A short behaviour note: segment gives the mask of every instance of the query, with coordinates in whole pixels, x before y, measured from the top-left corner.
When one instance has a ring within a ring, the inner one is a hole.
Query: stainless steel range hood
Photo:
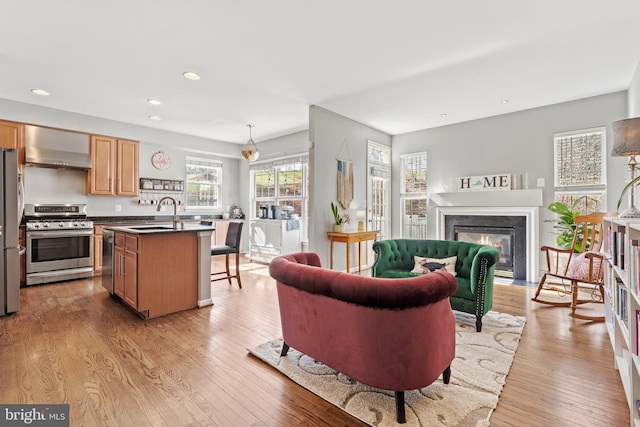
[[[25,162],[27,165],[52,168],[88,170],[92,168],[91,159],[89,153],[89,134],[78,133],[35,126],[27,125],[25,128]]]

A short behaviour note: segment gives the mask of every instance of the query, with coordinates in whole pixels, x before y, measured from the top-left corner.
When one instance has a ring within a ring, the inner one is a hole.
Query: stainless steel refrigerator
[[[18,158],[16,149],[0,149],[0,191],[1,195],[0,202],[0,245],[2,252],[0,259],[0,297],[0,316],[17,312],[19,308],[20,290],[19,274],[20,268],[18,233],[21,200],[19,200]]]

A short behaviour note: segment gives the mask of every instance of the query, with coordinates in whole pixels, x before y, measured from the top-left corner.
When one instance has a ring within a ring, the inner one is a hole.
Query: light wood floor
[[[146,321],[139,318],[103,289],[99,278],[22,288],[20,313],[0,319],[0,403],[70,403],[71,426],[101,426],[358,426],[363,424],[307,391],[247,353],[247,349],[281,334],[275,286],[265,265],[243,263],[243,290],[220,280],[212,284],[215,305]],[[614,369],[612,350],[603,324],[570,319],[565,308],[554,308],[529,302],[533,289],[521,286],[496,285],[494,310],[528,317],[523,336],[496,410],[491,419],[492,426],[629,426],[629,414],[618,372]]]

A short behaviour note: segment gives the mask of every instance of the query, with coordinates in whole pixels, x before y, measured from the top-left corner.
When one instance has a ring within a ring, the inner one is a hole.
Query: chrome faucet
[[[158,203],[157,211],[160,211],[164,200],[171,200],[173,203],[174,212],[173,217],[173,228],[175,229],[179,228],[177,226],[179,222],[179,217],[177,214],[177,205],[178,205],[175,199],[171,197],[167,196],[165,196],[160,199]]]

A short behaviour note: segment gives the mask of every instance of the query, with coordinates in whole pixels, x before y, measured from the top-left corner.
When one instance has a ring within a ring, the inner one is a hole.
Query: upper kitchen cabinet
[[[93,167],[88,175],[87,193],[93,195],[104,195],[137,196],[139,192],[139,149],[137,141],[133,141],[102,136],[92,135],[90,141],[90,153]]]
[[[18,150],[18,163],[21,168],[24,163],[24,124],[0,120],[0,148],[14,148]]]

